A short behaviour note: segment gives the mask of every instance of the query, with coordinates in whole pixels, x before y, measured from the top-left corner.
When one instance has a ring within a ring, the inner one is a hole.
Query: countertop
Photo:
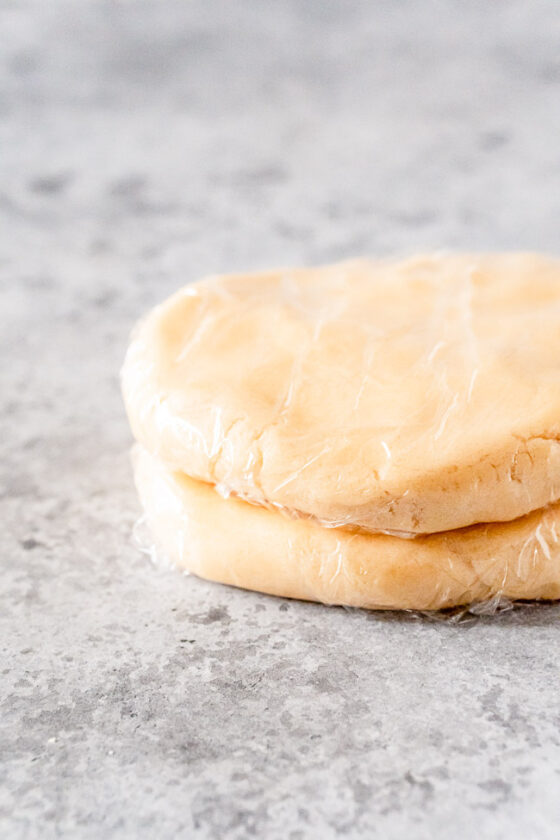
[[[0,279],[2,412],[0,441],[1,591],[0,835],[15,838],[311,838],[557,838],[560,813],[559,606],[543,605],[455,624],[392,613],[367,613],[276,599],[214,585],[153,565],[135,546],[131,531],[139,513],[128,456],[131,441],[119,394],[118,375],[129,331],[139,315],[174,289],[202,274],[439,248],[560,250],[560,14],[551,2],[306,2],[175,0],[125,2],[0,0],[3,52],[0,71]]]

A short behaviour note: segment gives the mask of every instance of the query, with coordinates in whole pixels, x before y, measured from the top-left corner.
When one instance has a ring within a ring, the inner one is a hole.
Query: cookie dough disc
[[[146,451],[138,450],[135,455],[136,483],[155,542],[173,563],[203,578],[281,596],[357,607],[430,610],[483,601],[499,594],[513,599],[555,599],[560,597],[560,503],[512,522],[473,526],[466,529],[407,540],[392,536],[366,534],[325,528],[311,520],[291,519],[285,515],[233,498],[223,499],[212,486],[193,480],[179,473],[172,473]]]
[[[185,288],[151,313],[137,331],[131,343],[123,371],[124,396],[135,437],[175,469],[197,479],[221,485],[246,499],[306,513],[324,524],[358,526],[370,531],[433,533],[481,522],[508,521],[560,499],[560,261],[531,254],[483,255],[425,256],[399,262],[358,260],[327,267],[211,278]]]

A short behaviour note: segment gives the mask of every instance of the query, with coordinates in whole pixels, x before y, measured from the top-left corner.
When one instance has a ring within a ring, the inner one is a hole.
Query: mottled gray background
[[[277,838],[283,840],[342,837],[550,840],[557,838],[560,813],[559,609],[551,605],[457,626],[389,614],[352,613],[231,590],[152,567],[131,543],[131,528],[139,512],[128,465],[129,434],[120,402],[117,374],[131,325],[140,312],[199,274],[434,247],[560,249],[560,9],[554,0],[351,2],[172,0],[125,2],[0,0],[1,333],[2,425],[0,434],[1,684],[0,739],[2,771],[0,834],[3,838]]]

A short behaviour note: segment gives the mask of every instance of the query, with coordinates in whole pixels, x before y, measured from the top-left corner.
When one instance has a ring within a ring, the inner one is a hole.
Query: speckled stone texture
[[[128,2],[0,0],[2,47],[0,78],[0,280],[2,411],[0,440],[1,588],[0,834],[1,838],[171,838],[304,840],[343,837],[557,840],[560,820],[559,606],[547,605],[457,625],[392,614],[368,614],[284,601],[212,585],[152,566],[132,543],[131,530],[139,512],[128,459],[130,440],[116,379],[130,328],[140,313],[182,284],[204,273],[331,260],[363,253],[395,253],[427,248],[533,248],[558,252],[560,223],[560,16],[555,2],[422,2],[215,0]]]

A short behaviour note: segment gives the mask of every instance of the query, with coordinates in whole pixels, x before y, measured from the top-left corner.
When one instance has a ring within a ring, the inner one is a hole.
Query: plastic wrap
[[[133,335],[123,371],[123,391],[134,435],[146,450],[138,486],[158,543],[168,531],[182,541],[166,552],[175,563],[205,577],[283,595],[358,606],[431,610],[484,601],[495,606],[505,599],[560,597],[560,553],[558,549],[560,481],[560,261],[532,255],[432,255],[399,262],[363,260],[322,268],[211,278],[182,290],[152,312]],[[275,558],[271,567],[255,535]]]

